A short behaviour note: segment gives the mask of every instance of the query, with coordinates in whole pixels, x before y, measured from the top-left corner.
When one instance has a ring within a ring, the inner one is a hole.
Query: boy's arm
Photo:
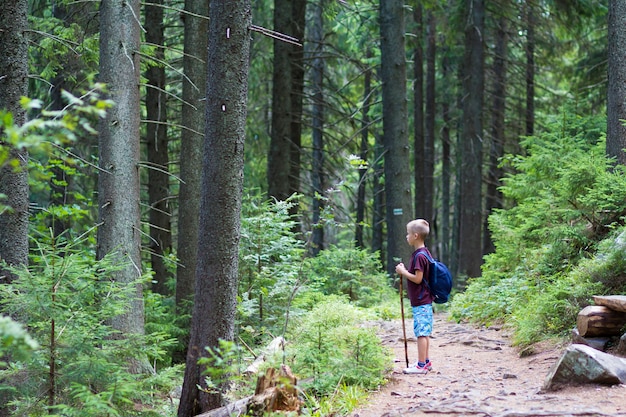
[[[419,270],[416,270],[414,275],[408,271],[403,263],[401,263],[396,266],[396,272],[407,279],[415,283],[415,284],[419,284],[422,282],[423,278],[423,271]]]

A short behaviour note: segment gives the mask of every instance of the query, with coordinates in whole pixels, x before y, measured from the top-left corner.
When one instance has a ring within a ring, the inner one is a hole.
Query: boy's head
[[[425,241],[429,234],[430,230],[429,224],[426,220],[422,219],[417,219],[412,221],[407,224],[407,234],[416,234],[420,240]]]

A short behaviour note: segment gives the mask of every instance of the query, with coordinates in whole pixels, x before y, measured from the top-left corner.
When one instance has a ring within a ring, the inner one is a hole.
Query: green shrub
[[[367,399],[369,392],[361,387],[352,385],[340,384],[331,396],[326,397],[319,399],[310,397],[306,397],[305,405],[311,411],[307,414],[313,417],[320,417],[334,415],[349,415],[355,409],[362,405]]]
[[[525,155],[507,156],[504,161],[514,169],[514,173],[506,177],[501,188],[504,196],[510,203],[510,208],[497,210],[489,217],[489,225],[497,251],[485,257],[481,278],[471,279],[465,292],[454,297],[449,309],[454,319],[475,321],[481,323],[504,322],[514,330],[514,342],[524,347],[543,339],[568,334],[574,324],[578,311],[588,303],[592,294],[624,290],[626,286],[626,261],[623,250],[615,250],[615,238],[611,237],[612,231],[623,226],[626,213],[626,177],[623,166],[615,166],[605,155],[604,120],[600,118],[581,118],[569,114],[541,135],[524,139],[521,143]]]
[[[302,284],[302,260],[304,253],[304,246],[295,233],[295,222],[290,212],[297,200],[293,199],[281,202],[272,202],[250,191],[246,196],[243,206],[239,259],[238,324],[242,331],[240,335],[245,342],[253,345],[261,342],[262,336],[270,334],[282,334],[285,321],[294,293]]]
[[[82,241],[74,240],[59,248],[37,241],[38,252],[34,252],[28,268],[12,268],[18,277],[11,283],[0,286],[0,303],[2,311],[27,324],[29,333],[40,345],[27,359],[11,362],[10,366],[0,371],[0,386],[11,393],[9,404],[15,415],[37,416],[58,413],[65,416],[115,416],[150,415],[146,410],[138,411],[136,404],[150,404],[161,390],[169,389],[172,383],[149,375],[137,375],[129,372],[129,363],[161,362],[171,341],[162,331],[143,335],[125,335],[121,339],[110,324],[112,319],[127,310],[129,301],[136,291],[136,283],[122,284],[107,278],[124,265],[113,264],[111,256],[95,262],[90,253],[81,248]]]
[[[560,338],[569,337],[571,331],[575,324],[578,312],[590,302],[590,295],[598,292],[602,286],[579,274],[571,273],[565,276],[556,278],[553,283],[537,288],[529,289],[533,296],[529,296],[525,303],[520,304],[515,307],[511,316],[510,322],[516,330],[513,339],[513,343],[523,347],[531,345],[538,341],[555,337]]]
[[[382,296],[390,287],[387,275],[383,272],[378,254],[366,250],[350,248],[344,249],[334,246],[320,252],[316,257],[307,259],[303,271],[307,279],[307,286],[311,289],[327,295],[333,294],[346,296],[350,302],[365,307],[377,304]]]
[[[319,304],[307,314],[294,321],[287,336],[290,343],[287,356],[293,359],[293,370],[300,379],[311,378],[311,382],[303,385],[318,397],[331,395],[341,385],[361,387],[365,389],[373,389],[383,383],[386,373],[390,370],[393,363],[390,353],[383,348],[374,328],[366,324],[367,320],[375,317],[340,299],[332,297]]]

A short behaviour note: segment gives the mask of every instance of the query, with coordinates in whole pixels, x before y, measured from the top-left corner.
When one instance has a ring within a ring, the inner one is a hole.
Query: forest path
[[[541,388],[550,368],[560,357],[562,347],[539,345],[532,356],[520,357],[519,352],[511,346],[510,339],[504,330],[459,324],[447,320],[447,313],[436,313],[433,336],[430,346],[430,355],[434,369],[426,375],[406,375],[401,372],[406,366],[401,320],[380,323],[380,334],[385,345],[393,349],[395,356],[394,369],[389,383],[371,396],[368,404],[350,414],[354,417],[437,416],[521,417],[536,416],[626,416],[626,385],[608,386],[589,385],[569,387],[553,392],[542,392]],[[412,364],[417,358],[417,348],[412,329],[412,318],[406,317],[409,359]]]

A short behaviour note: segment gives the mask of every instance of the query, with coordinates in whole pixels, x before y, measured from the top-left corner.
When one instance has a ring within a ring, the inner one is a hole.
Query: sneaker
[[[426,374],[430,371],[426,364],[425,366],[421,367],[416,363],[404,369],[402,373],[409,374]]]
[[[426,361],[425,368],[429,370],[427,371],[432,371],[432,361],[429,360],[427,363]],[[418,361],[416,361],[416,362],[408,366],[413,367],[418,367]]]

